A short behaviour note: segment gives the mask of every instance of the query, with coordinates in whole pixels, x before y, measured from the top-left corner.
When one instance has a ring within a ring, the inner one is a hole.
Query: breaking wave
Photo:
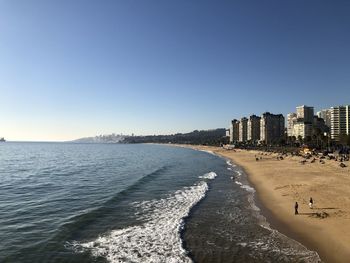
[[[214,178],[218,175],[214,172],[211,172],[207,173],[201,176],[198,177],[202,179],[207,179],[211,180],[216,179]]]
[[[232,167],[236,167],[236,165],[234,164],[232,164],[230,160],[226,160],[226,164]]]
[[[205,152],[212,155],[216,156],[218,155],[213,152],[214,151],[207,150],[200,150],[198,151]]]
[[[249,192],[254,193],[255,191],[256,190],[252,187],[248,185],[242,184],[241,182],[237,181],[234,182],[241,187],[243,189],[244,189]]]
[[[132,205],[139,211],[138,216],[144,223],[140,225],[136,225],[121,229],[113,230],[107,235],[98,237],[96,240],[84,243],[76,242],[72,244],[76,251],[90,251],[94,257],[104,257],[110,262],[175,262],[192,262],[191,258],[187,256],[187,251],[182,247],[181,232],[183,228],[184,220],[189,214],[191,208],[199,202],[205,195],[208,189],[207,183],[202,181],[197,184],[190,187],[186,187],[174,193],[163,199],[138,202]],[[215,172],[211,172],[199,177],[203,179],[213,179],[217,176]]]

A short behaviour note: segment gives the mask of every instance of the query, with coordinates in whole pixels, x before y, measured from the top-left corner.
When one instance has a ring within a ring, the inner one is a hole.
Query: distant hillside
[[[109,134],[111,135],[101,135],[93,137],[87,137],[74,140],[71,142],[78,143],[119,143],[124,140],[125,136],[121,135]]]
[[[219,145],[223,143],[225,144],[228,143],[228,138],[225,136],[227,131],[223,128],[219,128],[219,129],[195,131],[188,133],[181,133],[170,135],[164,135],[142,136],[126,136],[122,142],[123,143],[173,143],[186,144],[209,145]]]

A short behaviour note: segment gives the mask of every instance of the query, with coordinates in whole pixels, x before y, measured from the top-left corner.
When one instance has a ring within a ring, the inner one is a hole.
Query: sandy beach
[[[243,150],[227,150],[218,147],[192,146],[192,148],[211,151],[217,154],[230,159],[245,170],[251,183],[257,191],[257,201],[261,208],[264,215],[274,228],[300,242],[310,249],[317,251],[324,262],[349,262],[350,254],[350,175],[349,162],[344,163],[348,166],[342,169],[335,160],[325,160],[324,165],[318,159],[312,163],[308,159],[305,164],[301,164],[302,157],[296,156],[286,156],[283,160],[277,159],[278,154]],[[299,215],[294,215],[294,205],[297,201],[299,205]],[[314,206],[311,210],[308,204],[311,196],[314,201]]]

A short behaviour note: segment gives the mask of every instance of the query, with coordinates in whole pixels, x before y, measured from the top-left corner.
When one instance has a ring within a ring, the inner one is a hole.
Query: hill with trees
[[[228,143],[228,137],[226,137],[226,129],[222,128],[210,130],[196,130],[192,132],[188,133],[180,133],[169,135],[160,135],[138,136],[126,136],[121,143],[161,143],[184,144],[209,145],[219,145]]]

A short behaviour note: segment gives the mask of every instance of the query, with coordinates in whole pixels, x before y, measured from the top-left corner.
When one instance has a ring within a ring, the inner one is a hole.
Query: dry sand
[[[339,167],[339,162],[332,160],[325,160],[325,164],[321,164],[318,160],[311,164],[309,159],[304,165],[300,163],[302,157],[288,156],[281,160],[277,160],[278,154],[243,150],[227,150],[217,147],[191,146],[197,149],[208,150],[230,159],[245,170],[250,181],[257,191],[258,199],[263,207],[263,213],[274,228],[300,242],[310,249],[317,251],[324,262],[350,262],[350,162],[343,162],[347,165],[346,169]],[[297,200],[299,204],[299,215],[294,215],[294,205]],[[314,208],[310,209],[308,205],[310,196],[314,201]],[[319,215],[327,216],[324,218]]]

